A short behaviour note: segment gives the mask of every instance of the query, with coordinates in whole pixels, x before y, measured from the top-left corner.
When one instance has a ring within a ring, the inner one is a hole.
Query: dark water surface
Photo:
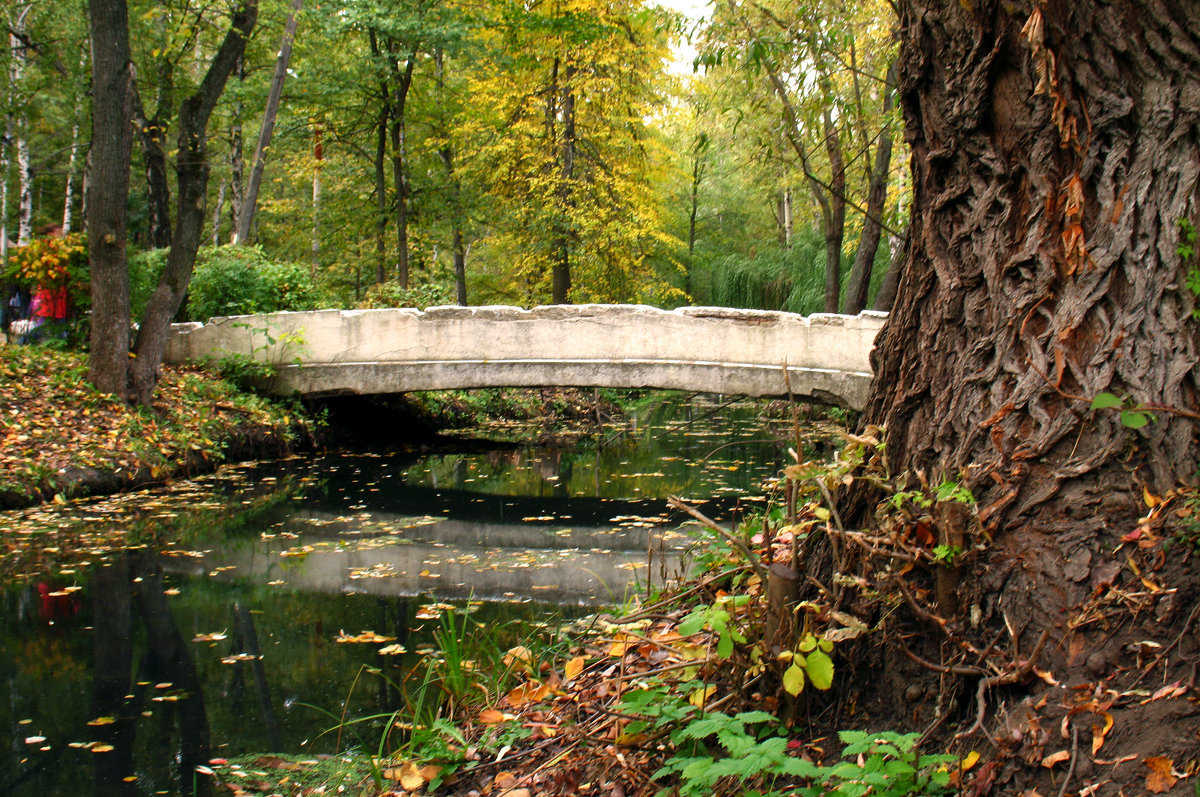
[[[571,450],[524,448],[470,452],[333,454],[229,467],[210,477],[132,495],[0,514],[0,529],[23,550],[0,562],[0,796],[192,793],[195,765],[248,751],[330,754],[355,742],[328,732],[342,712],[351,717],[397,708],[399,697],[383,678],[361,676],[364,666],[402,673],[433,653],[438,622],[431,602],[471,603],[472,617],[492,629],[501,649],[520,643],[533,625],[590,614],[598,605],[619,604],[679,571],[690,533],[664,506],[670,494],[706,502],[703,510],[718,518],[761,495],[763,482],[778,473],[786,453],[755,404],[672,397],[648,408],[631,424]],[[338,642],[370,631],[388,642]],[[402,644],[405,654],[381,655],[386,644]]]

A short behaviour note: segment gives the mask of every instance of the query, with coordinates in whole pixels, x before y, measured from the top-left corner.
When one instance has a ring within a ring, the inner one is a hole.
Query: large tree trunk
[[[1028,1],[901,0],[900,90],[913,157],[914,194],[907,262],[892,312],[873,356],[876,376],[864,418],[887,426],[887,456],[893,472],[923,470],[930,482],[959,479],[975,492],[982,529],[991,538],[976,597],[986,618],[1004,611],[1030,618],[1030,633],[1066,622],[1060,610],[1088,596],[1090,566],[1139,513],[1142,487],[1157,495],[1196,476],[1200,343],[1176,248],[1181,218],[1196,224],[1200,177],[1200,17],[1193,5],[1162,0]],[[1160,406],[1152,423],[1138,430],[1124,427],[1116,410],[1091,411],[1090,400],[1105,391],[1135,404]]]
[[[179,308],[190,280],[205,220],[209,170],[207,159],[207,124],[228,79],[240,58],[257,19],[258,0],[245,0],[244,4],[233,12],[231,26],[195,93],[188,97],[180,106],[178,151],[176,165],[178,188],[178,210],[171,249],[159,284],[147,303],[134,350],[135,358],[131,368],[131,388],[133,401],[148,406],[158,380],[171,322]]]
[[[85,217],[89,239],[92,308],[89,361],[89,380],[101,391],[125,397],[128,388],[130,308],[126,245],[126,226],[132,132],[132,66],[128,35],[128,14],[125,0],[90,0],[89,13],[92,54],[92,131]]]

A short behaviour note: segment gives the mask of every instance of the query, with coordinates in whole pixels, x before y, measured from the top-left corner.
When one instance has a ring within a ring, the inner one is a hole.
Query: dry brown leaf
[[[1069,751],[1065,750],[1061,750],[1045,757],[1041,762],[1041,766],[1047,768],[1051,768],[1057,764],[1069,759],[1071,755]]]
[[[510,789],[516,786],[518,782],[518,778],[513,772],[507,771],[498,772],[493,781],[493,785],[498,788],[505,789]]]
[[[1178,780],[1173,773],[1173,761],[1165,757],[1157,756],[1146,758],[1143,763],[1149,768],[1150,772],[1146,778],[1146,789],[1152,793],[1166,793],[1175,785]]]

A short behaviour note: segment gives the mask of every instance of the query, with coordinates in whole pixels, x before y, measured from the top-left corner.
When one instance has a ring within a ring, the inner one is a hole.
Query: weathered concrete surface
[[[856,408],[863,404],[871,375],[868,355],[886,315],[873,313],[851,316],[817,314],[808,317],[787,313],[692,306],[671,311],[636,305],[562,305],[524,309],[499,306],[369,310],[334,310],[211,319],[207,324],[176,324],[167,351],[168,362],[197,361],[237,354],[275,365],[279,373],[271,389],[310,395],[389,393],[436,389],[508,386],[570,386],[651,387],[761,396],[792,394]]]

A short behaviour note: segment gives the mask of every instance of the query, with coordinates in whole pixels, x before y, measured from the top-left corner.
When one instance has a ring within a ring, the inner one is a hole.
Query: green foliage
[[[1097,395],[1093,400],[1090,407],[1092,410],[1107,409],[1120,409],[1120,424],[1130,429],[1140,429],[1148,424],[1156,418],[1152,413],[1148,412],[1144,405],[1139,404],[1130,399],[1123,400],[1111,393],[1104,392]]]
[[[271,379],[276,376],[278,368],[290,354],[293,362],[299,363],[301,351],[305,348],[305,340],[302,332],[273,333],[270,327],[254,327],[244,322],[237,322],[232,326],[247,329],[251,340],[250,354],[238,352],[227,353],[217,361],[217,369],[221,377],[249,392],[261,391]],[[259,335],[263,338],[261,343],[254,342]]]
[[[309,310],[317,307],[317,295],[304,267],[291,263],[279,263],[269,259],[259,247],[223,246],[201,248],[189,290],[188,317],[195,319],[205,319],[217,316],[241,315],[285,311]]]
[[[728,659],[733,653],[734,643],[746,643],[746,638],[732,622],[732,616],[726,606],[742,606],[750,600],[750,596],[727,596],[710,606],[701,605],[697,607],[680,623],[679,632],[682,636],[690,636],[708,627],[718,638],[716,653],[719,659]]]
[[[454,304],[454,295],[450,286],[436,283],[426,283],[403,288],[394,282],[385,282],[372,285],[357,306],[364,308],[415,308],[422,309],[427,307]]]
[[[902,490],[892,493],[888,500],[894,508],[900,509],[909,504],[925,510],[930,509],[936,504],[952,501],[973,506],[976,502],[974,497],[970,490],[957,481],[951,480],[944,480],[930,491],[922,489]]]
[[[824,242],[818,229],[811,228],[798,235],[790,248],[768,245],[751,254],[730,253],[719,256],[696,266],[693,277],[693,292],[698,303],[732,307],[783,310],[805,314],[822,311],[824,298]]]
[[[731,792],[731,783],[743,784],[741,793],[822,797],[829,795],[888,797],[930,797],[951,793],[949,767],[956,759],[950,755],[921,755],[914,749],[920,734],[914,733],[843,731],[838,734],[844,744],[843,762],[820,766],[790,753],[787,739],[773,734],[769,727],[778,722],[772,715],[757,711],[740,713],[731,717],[715,711],[693,720],[671,735],[678,748],[693,750],[688,754],[676,754],[653,776],[656,780],[673,774],[679,778],[679,793],[686,796],[711,794],[721,782],[721,792]],[[765,785],[770,791],[764,792],[748,789],[749,784]]]
[[[169,249],[164,248],[133,252],[128,256],[128,269],[130,285],[131,316],[135,321],[141,318],[148,302],[166,266]]]
[[[790,659],[790,664],[783,674],[783,687],[789,694],[796,696],[800,694],[807,680],[815,688],[822,691],[830,689],[833,681],[834,665],[830,655],[835,644],[830,640],[807,632],[802,638],[794,651],[786,651],[783,658]]]

